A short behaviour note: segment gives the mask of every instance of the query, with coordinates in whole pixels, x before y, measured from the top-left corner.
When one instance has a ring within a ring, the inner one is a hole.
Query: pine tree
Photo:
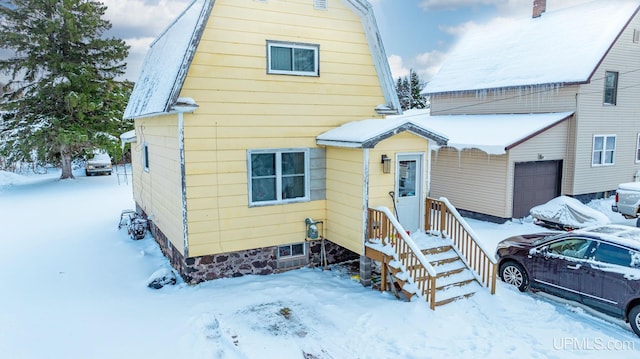
[[[413,109],[413,108],[422,109],[427,108],[427,99],[421,93],[424,87],[424,83],[420,79],[417,73],[412,69],[410,69],[409,77],[399,78],[396,83],[396,88],[402,110]]]
[[[59,162],[62,170],[61,178],[73,178],[71,163],[73,159],[94,148],[107,148],[117,140],[116,134],[130,126],[122,122],[122,114],[133,84],[114,80],[118,76],[124,74],[128,47],[121,39],[101,37],[112,25],[102,18],[107,8],[101,2],[86,0],[5,0],[0,3],[0,48],[10,50],[12,54],[8,59],[0,60],[0,72],[12,78],[4,87],[0,109],[6,113],[0,126],[0,153],[10,161],[30,160],[35,157],[41,162]]]

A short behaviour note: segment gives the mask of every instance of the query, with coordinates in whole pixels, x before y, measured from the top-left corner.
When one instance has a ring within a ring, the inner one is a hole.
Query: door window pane
[[[399,191],[399,197],[407,197],[416,195],[416,175],[417,177],[416,168],[416,161],[414,160],[405,161],[399,161],[398,185]]]
[[[632,262],[631,252],[627,249],[622,247],[615,246],[605,243],[600,243],[596,251],[594,260],[601,262],[623,266],[630,267]]]

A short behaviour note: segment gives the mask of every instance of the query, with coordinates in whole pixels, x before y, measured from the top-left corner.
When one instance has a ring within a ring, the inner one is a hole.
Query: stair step
[[[434,266],[434,270],[435,269],[438,276],[446,277],[447,276],[463,270],[467,268],[464,262],[458,258],[455,261],[447,262],[446,263]]]
[[[471,280],[475,280],[475,277],[469,269],[465,269],[461,271],[456,271],[454,274],[442,276],[436,278],[436,288],[441,289],[439,288],[444,288],[453,284],[458,283],[466,282]]]
[[[442,264],[459,260],[459,256],[453,249],[449,249],[449,250],[437,253],[438,254],[425,254],[426,259],[434,266],[438,266]]]
[[[478,291],[482,289],[482,287],[477,281],[473,280],[463,285],[457,286],[450,286],[445,289],[436,291],[436,306],[446,304],[459,299],[466,298],[471,296]]]
[[[421,248],[421,252],[426,256],[435,255],[452,250],[452,246],[448,244],[441,244],[441,245],[429,248]]]
[[[451,240],[447,238],[442,238],[441,236],[433,235],[428,235],[417,239],[414,239],[419,248],[423,250],[430,249],[453,244]]]

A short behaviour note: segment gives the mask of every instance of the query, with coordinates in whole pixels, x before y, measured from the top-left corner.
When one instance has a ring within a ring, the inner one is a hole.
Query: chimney
[[[534,0],[533,3],[533,7],[532,18],[537,18],[541,16],[546,10],[546,0]]]

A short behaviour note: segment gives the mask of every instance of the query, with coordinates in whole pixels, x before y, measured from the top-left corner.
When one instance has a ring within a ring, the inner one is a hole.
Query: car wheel
[[[636,305],[636,306],[632,308],[629,314],[629,322],[631,327],[636,334],[636,335],[640,336],[640,305]]]
[[[515,262],[511,261],[502,264],[499,271],[500,277],[505,283],[516,286],[519,290],[523,292],[527,290],[528,284],[528,278],[526,273],[521,265]]]

